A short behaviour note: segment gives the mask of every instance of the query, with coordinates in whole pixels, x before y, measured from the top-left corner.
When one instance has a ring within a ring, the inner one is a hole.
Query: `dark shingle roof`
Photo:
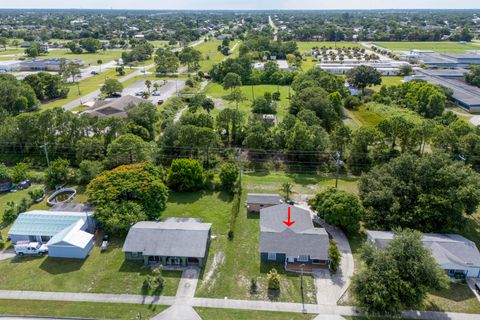
[[[185,218],[171,218],[163,222],[151,222],[149,221],[139,222],[130,228],[122,250],[125,252],[141,252],[147,256],[165,256],[192,257],[201,258],[205,256],[207,248],[209,233],[211,227],[211,223],[203,223],[197,219]]]
[[[254,204],[267,204],[276,205],[281,203],[282,202],[281,197],[277,194],[264,194],[248,193],[247,196],[247,203]]]
[[[313,259],[328,260],[329,237],[324,228],[314,228],[310,213],[306,210],[285,204],[281,204],[260,210],[260,252],[284,253],[288,256],[308,255]],[[296,222],[292,226],[288,227],[282,222],[288,220],[288,207],[291,207],[291,220]]]
[[[136,105],[140,103],[147,101],[145,100],[131,95],[127,95],[120,98],[118,98],[108,101],[98,101],[90,108],[84,112],[100,117],[112,116],[116,116],[122,118],[126,118],[127,116],[126,111],[129,106]]]

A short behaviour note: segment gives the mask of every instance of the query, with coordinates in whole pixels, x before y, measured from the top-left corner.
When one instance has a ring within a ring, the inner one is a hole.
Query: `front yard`
[[[246,310],[226,309],[204,308],[195,308],[196,311],[203,320],[215,320],[219,319],[226,320],[309,320],[314,319],[316,315],[308,314],[305,315],[300,313],[279,312],[261,311]]]
[[[26,257],[0,261],[0,289],[7,290],[59,291],[70,292],[115,293],[143,294],[142,285],[146,275],[150,273],[150,269],[137,262],[125,261],[121,248],[124,240],[111,239],[109,249],[102,254],[97,244],[85,260],[67,259],[57,259],[45,257]],[[163,271],[165,282],[164,288],[161,294],[170,296],[175,295],[181,275],[181,272]]]

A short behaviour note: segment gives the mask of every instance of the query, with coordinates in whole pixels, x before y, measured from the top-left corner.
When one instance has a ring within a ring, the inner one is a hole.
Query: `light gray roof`
[[[281,204],[260,210],[260,252],[284,253],[288,256],[308,255],[313,259],[328,260],[329,238],[327,232],[322,228],[315,228],[309,211],[302,209],[298,207],[285,204]],[[291,220],[296,222],[288,228],[283,222],[288,219],[288,207],[291,207]]]
[[[463,267],[480,267],[480,253],[476,247],[475,243],[457,234],[439,234],[427,233],[423,235],[422,242],[425,248],[430,249],[434,258],[439,265],[452,264]],[[389,243],[393,238],[395,233],[387,231],[369,231],[367,231],[368,238],[372,240],[381,248],[387,247]]]
[[[122,118],[127,118],[126,110],[129,106],[138,104],[147,101],[145,100],[131,95],[127,95],[122,97],[113,99],[109,101],[98,101],[90,108],[84,112],[100,117],[115,116]]]
[[[142,252],[143,255],[150,256],[166,256],[189,257],[201,258],[205,256],[211,227],[211,223],[202,223],[199,219],[185,218],[170,218],[163,222],[155,222],[147,221],[139,222],[130,228],[123,247],[123,252]]]
[[[254,204],[267,204],[276,205],[282,203],[281,197],[277,194],[264,194],[248,193],[247,196],[247,203]]]

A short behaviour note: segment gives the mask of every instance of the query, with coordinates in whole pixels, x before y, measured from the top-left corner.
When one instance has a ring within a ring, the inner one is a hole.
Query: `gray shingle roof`
[[[267,204],[276,205],[282,203],[281,197],[277,194],[264,194],[248,193],[246,202],[250,204]]]
[[[211,223],[202,223],[199,219],[185,218],[170,218],[163,222],[151,222],[149,221],[139,222],[130,228],[122,250],[125,252],[141,252],[147,256],[166,256],[189,257],[201,258],[205,256],[207,248],[209,233],[211,227]]]
[[[328,260],[329,237],[324,228],[314,228],[310,213],[306,210],[285,204],[281,204],[260,210],[260,252],[284,253],[288,256],[308,255],[313,259]],[[291,207],[291,220],[296,222],[291,227],[287,227],[282,221],[288,220],[288,207]]]
[[[98,101],[90,108],[84,112],[100,117],[112,116],[116,116],[122,118],[127,118],[127,112],[126,114],[127,107],[141,103],[147,101],[145,100],[131,95],[127,95],[122,97],[113,99],[109,101]]]
[[[422,242],[425,248],[430,249],[435,260],[441,265],[451,263],[458,266],[469,267],[480,267],[480,253],[476,247],[475,243],[457,234],[439,234],[427,233],[423,235]],[[369,231],[367,233],[368,237],[374,241],[379,248],[385,248],[394,237],[394,233],[387,231]]]

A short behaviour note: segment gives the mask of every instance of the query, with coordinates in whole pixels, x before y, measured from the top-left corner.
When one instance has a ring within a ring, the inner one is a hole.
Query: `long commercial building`
[[[387,76],[394,76],[399,75],[400,71],[400,67],[407,63],[403,62],[359,62],[357,63],[325,63],[317,64],[317,67],[330,72],[334,74],[346,74],[352,69],[361,65],[371,66],[381,73],[382,75]]]

